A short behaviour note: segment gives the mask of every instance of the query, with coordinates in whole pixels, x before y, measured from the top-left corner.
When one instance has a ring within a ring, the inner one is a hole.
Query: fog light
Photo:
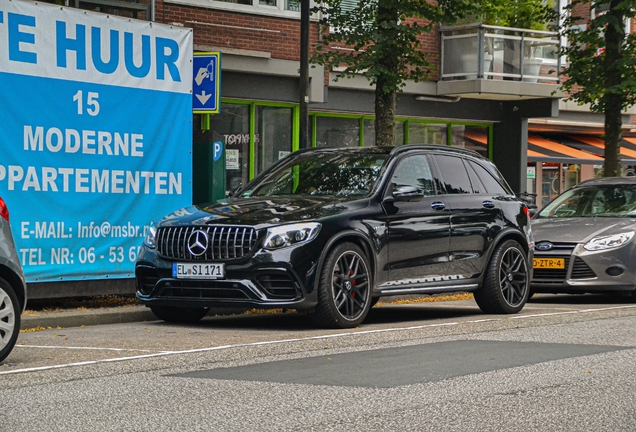
[[[624,271],[621,267],[615,266],[614,266],[606,269],[606,273],[611,276],[620,276]]]

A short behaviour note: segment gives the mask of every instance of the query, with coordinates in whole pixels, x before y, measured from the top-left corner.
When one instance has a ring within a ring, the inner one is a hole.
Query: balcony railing
[[[65,0],[65,5],[77,8],[123,16],[127,16],[138,19],[154,21],[155,0]]]
[[[560,56],[558,55],[560,44],[558,33],[525,29],[492,26],[476,23],[466,25],[442,27],[440,31],[441,35],[441,79],[445,81],[450,80],[468,80],[480,78],[489,79],[559,84]]]

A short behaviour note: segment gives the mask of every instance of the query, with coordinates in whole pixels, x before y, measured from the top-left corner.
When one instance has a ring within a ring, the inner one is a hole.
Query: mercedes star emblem
[[[192,255],[197,257],[203,255],[206,251],[208,247],[208,238],[207,233],[201,230],[197,230],[192,232],[188,239],[188,250]]]

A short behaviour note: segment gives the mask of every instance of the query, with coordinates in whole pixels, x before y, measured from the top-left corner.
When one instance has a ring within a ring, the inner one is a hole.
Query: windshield
[[[558,197],[541,211],[537,217],[542,218],[588,217],[636,217],[636,185],[612,185],[610,186],[604,186],[584,187],[571,189]]]
[[[324,152],[326,153],[308,153],[289,158],[288,162],[271,171],[254,183],[250,184],[248,190],[244,191],[243,196],[311,195],[340,196],[367,196],[373,190],[388,157],[384,154],[344,153]]]

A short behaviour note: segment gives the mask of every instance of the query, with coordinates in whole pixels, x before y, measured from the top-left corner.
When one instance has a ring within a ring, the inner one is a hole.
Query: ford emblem
[[[536,244],[536,248],[537,250],[546,251],[552,249],[553,247],[552,243],[548,242],[541,242]]]

